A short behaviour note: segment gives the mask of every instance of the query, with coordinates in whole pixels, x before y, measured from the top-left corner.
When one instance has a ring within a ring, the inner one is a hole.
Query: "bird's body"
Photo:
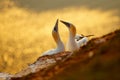
[[[52,31],[52,34],[53,38],[55,41],[57,45],[58,46],[54,49],[52,49],[43,53],[42,56],[49,55],[51,55],[59,53],[65,51],[64,45],[62,41],[61,40],[61,39],[59,35],[58,28],[58,20],[57,20],[55,25]]]
[[[61,22],[67,26],[69,30],[69,37],[66,48],[68,49],[66,50],[73,52],[79,50],[80,47],[87,44],[88,40],[87,36],[80,35],[76,34],[76,27],[72,24],[68,22],[62,21],[61,19]],[[90,34],[90,36],[91,36],[91,35]]]
[[[57,54],[58,53],[65,51],[64,45],[61,41],[59,44],[56,45],[58,45],[57,48],[49,50],[43,53],[42,56],[49,55]]]

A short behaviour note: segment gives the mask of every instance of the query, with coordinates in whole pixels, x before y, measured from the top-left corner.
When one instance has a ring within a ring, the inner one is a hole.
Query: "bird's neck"
[[[55,43],[57,44],[56,51],[61,52],[61,51],[65,51],[65,48],[63,43],[60,38],[59,38],[57,42]]]
[[[75,35],[70,32],[69,33],[69,41],[75,42]]]
[[[58,39],[56,42],[58,48],[59,48],[63,46],[63,42],[61,40],[59,36]]]
[[[55,38],[54,36],[55,43],[56,42],[58,50],[59,49],[64,47],[64,46],[63,42],[62,42],[60,37],[58,33]]]
[[[73,51],[72,52],[77,50],[78,49],[77,44],[75,41],[75,37],[73,33],[72,35],[71,31],[69,34],[69,38],[68,42],[66,46],[67,46],[67,50],[69,51]]]
[[[63,47],[63,43],[60,39],[58,43],[57,41],[57,46],[58,48]]]

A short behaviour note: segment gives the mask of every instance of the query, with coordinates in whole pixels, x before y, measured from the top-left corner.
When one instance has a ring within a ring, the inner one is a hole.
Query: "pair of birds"
[[[72,52],[79,50],[80,47],[84,45],[86,45],[86,44],[88,41],[88,37],[93,36],[91,35],[85,36],[76,34],[76,27],[72,24],[71,23],[60,20],[60,22],[61,22],[66,25],[69,30],[69,38],[66,46],[66,50]],[[59,22],[58,18],[57,20],[54,27],[52,31],[52,35],[57,45],[58,46],[54,49],[47,51],[42,54],[42,56],[49,55],[51,55],[59,53],[65,51],[65,48],[63,43],[60,37],[58,29],[58,20]]]

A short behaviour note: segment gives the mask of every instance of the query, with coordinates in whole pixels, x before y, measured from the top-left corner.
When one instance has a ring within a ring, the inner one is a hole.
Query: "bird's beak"
[[[54,31],[58,32],[58,19],[57,19],[54,27]]]
[[[95,35],[88,35],[84,37],[90,37]]]
[[[69,28],[71,24],[67,22],[60,20],[60,22],[61,22],[67,26]]]

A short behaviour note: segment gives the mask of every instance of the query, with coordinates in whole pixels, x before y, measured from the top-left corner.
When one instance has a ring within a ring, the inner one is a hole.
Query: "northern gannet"
[[[85,36],[82,34],[78,35],[78,33],[75,37],[75,42],[77,43],[78,47],[82,47],[82,46],[86,45],[89,40],[88,37],[95,36],[93,35],[89,35]]]
[[[47,51],[42,54],[42,56],[49,55],[51,55],[59,53],[65,51],[65,48],[63,42],[61,40],[58,30],[58,18],[56,22],[56,23],[52,31],[52,34],[53,38],[55,41],[57,45],[58,46],[54,49]]]
[[[79,48],[75,40],[76,33],[76,29],[74,25],[70,23],[60,20],[60,22],[61,22],[67,26],[69,30],[69,38],[66,46],[66,50],[71,51],[71,52],[79,50]]]
[[[72,52],[75,51],[79,50],[80,47],[87,44],[88,40],[88,37],[91,36],[93,35],[91,35],[85,36],[76,34],[76,27],[72,24],[71,23],[60,20],[60,22],[61,22],[67,26],[69,30],[69,39],[67,43],[66,48],[67,50]]]

